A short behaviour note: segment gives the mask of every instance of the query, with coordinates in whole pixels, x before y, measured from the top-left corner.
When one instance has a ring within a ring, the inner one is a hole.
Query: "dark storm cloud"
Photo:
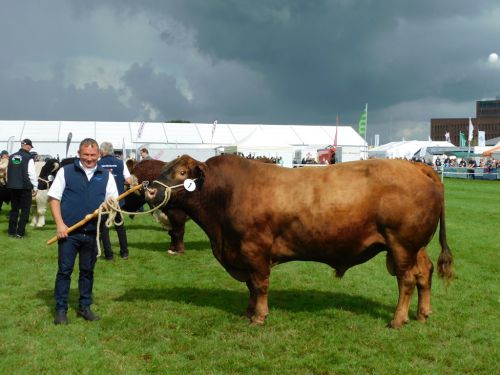
[[[102,115],[101,107],[109,105],[108,118],[127,120],[155,116],[159,121],[177,118],[207,122],[217,119],[222,122],[289,123],[333,123],[338,112],[342,123],[356,125],[365,103],[369,103],[369,134],[382,133],[382,139],[408,137],[427,138],[430,117],[459,117],[473,116],[475,100],[500,94],[499,86],[493,83],[500,73],[485,62],[488,53],[500,50],[498,42],[500,7],[497,1],[478,0],[471,5],[470,1],[406,1],[334,0],[296,1],[289,0],[261,1],[207,1],[203,0],[171,1],[94,0],[80,1],[55,1],[51,12],[39,11],[50,19],[70,19],[65,25],[70,32],[60,37],[55,58],[64,61],[73,55],[93,54],[121,63],[122,69],[114,85],[107,87],[87,80],[85,85],[57,85],[55,79],[24,79],[25,95],[32,83],[35,92],[49,91],[49,98],[33,104],[33,113],[85,116],[80,104],[87,105],[87,112]],[[155,46],[145,52],[127,46],[120,34],[129,30],[131,23],[138,29],[131,39]],[[95,31],[94,39],[107,35],[109,44],[120,40],[122,45],[94,45],[87,41],[87,28]],[[11,48],[30,60],[29,49]],[[83,45],[70,42],[79,37]],[[71,21],[79,26],[72,32]],[[68,57],[60,51],[68,49]],[[65,101],[65,107],[57,105]]]

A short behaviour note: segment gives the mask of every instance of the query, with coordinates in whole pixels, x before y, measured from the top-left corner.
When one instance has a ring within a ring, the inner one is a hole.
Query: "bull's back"
[[[442,186],[435,180],[433,170],[406,161],[392,160],[374,160],[338,164],[322,168],[289,169],[263,165],[247,171],[244,180],[234,187],[233,200],[230,213],[236,230],[246,234],[247,238],[254,236],[268,243],[272,243],[275,251],[285,254],[311,255],[311,251],[323,254],[330,251],[352,251],[357,248],[360,252],[369,241],[384,243],[386,234],[391,231],[414,241],[414,246],[421,246],[420,242],[429,241],[436,228],[441,207]]]

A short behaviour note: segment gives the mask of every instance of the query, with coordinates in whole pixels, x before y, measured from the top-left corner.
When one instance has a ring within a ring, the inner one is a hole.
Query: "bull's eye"
[[[186,175],[186,171],[182,170],[181,169],[180,174],[181,176],[185,176]]]

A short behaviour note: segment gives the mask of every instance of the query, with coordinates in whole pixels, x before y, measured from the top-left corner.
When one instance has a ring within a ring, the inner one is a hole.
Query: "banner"
[[[126,155],[127,157],[126,152],[125,139],[123,136],[122,141],[122,160],[126,160]]]
[[[465,134],[461,131],[460,130],[459,137],[460,143],[460,147],[465,147],[466,145],[466,141]]]
[[[485,147],[485,131],[478,131],[478,146],[481,147]]]
[[[143,123],[142,121],[139,127],[137,135],[137,139],[141,138],[145,125],[144,121]]]
[[[378,147],[379,146],[380,138],[379,134],[375,134],[374,139],[374,147]]]
[[[67,137],[66,146],[66,156],[65,156],[67,159],[68,155],[69,147],[71,142],[72,136],[72,132],[69,132]]]
[[[335,148],[337,147],[338,133],[339,117],[337,113],[336,118],[336,123],[335,134],[334,138],[333,145]]]
[[[366,139],[367,121],[367,103],[358,123],[358,131],[359,135]]]
[[[217,124],[217,120],[216,119],[213,123],[211,137],[211,142],[209,143],[213,143],[213,139]]]
[[[469,118],[469,123],[468,142],[471,142],[473,138],[473,131],[474,127],[472,123],[471,118]]]
[[[450,142],[451,142],[450,138],[450,134],[448,130],[445,134],[445,141]]]

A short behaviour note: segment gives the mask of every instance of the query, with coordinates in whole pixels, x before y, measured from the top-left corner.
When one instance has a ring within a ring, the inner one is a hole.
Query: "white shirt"
[[[36,175],[34,160],[31,158],[28,162],[28,173],[29,179],[31,183],[33,186],[33,190],[35,190],[35,192],[38,188],[38,179]]]
[[[60,168],[56,175],[52,185],[48,192],[48,196],[52,198],[56,199],[60,201],[61,199],[66,185],[65,180],[64,172],[64,168]],[[117,198],[119,194],[117,188],[116,183],[113,177],[110,172],[110,174],[106,188],[106,194],[105,199],[111,198]],[[80,161],[80,167],[84,170],[89,181],[93,176],[97,166],[93,168],[89,169],[85,168]]]
[[[127,166],[124,160],[123,162],[123,176],[125,180],[126,180],[131,177],[130,171],[129,171]]]

